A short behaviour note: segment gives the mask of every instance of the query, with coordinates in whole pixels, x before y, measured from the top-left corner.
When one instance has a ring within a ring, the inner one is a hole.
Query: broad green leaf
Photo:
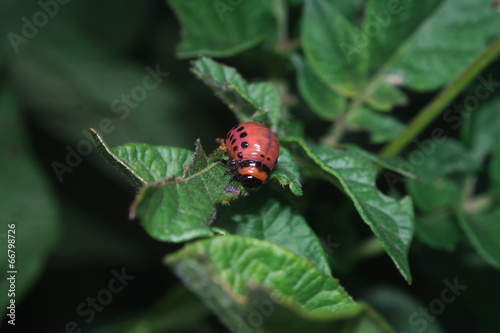
[[[462,237],[462,234],[457,224],[451,215],[439,214],[434,215],[417,216],[415,226],[415,234],[418,239],[425,244],[434,248],[449,251],[454,251]]]
[[[497,146],[493,153],[490,161],[488,167],[488,172],[490,180],[490,190],[492,194],[496,200],[500,200],[500,147]]]
[[[42,273],[49,255],[53,249],[60,235],[60,218],[56,201],[56,196],[48,181],[48,176],[38,162],[29,143],[24,120],[10,90],[1,90],[0,95],[1,120],[0,125],[0,150],[2,154],[2,169],[0,173],[0,209],[2,217],[2,222],[0,232],[0,246],[3,252],[0,267],[3,276],[0,282],[0,304],[2,308],[0,322],[13,319],[5,315],[11,299],[15,301],[16,309],[19,309],[19,304],[35,284]],[[9,298],[10,280],[6,279],[15,275],[15,295]],[[19,317],[17,312],[15,323],[19,325]]]
[[[346,126],[351,130],[367,130],[370,134],[370,141],[375,144],[383,143],[395,139],[402,133],[405,128],[405,125],[395,118],[389,115],[373,111],[367,108],[362,107],[355,110],[354,112],[350,112],[346,118]]]
[[[317,237],[308,225],[306,220],[296,211],[290,207],[275,200],[266,198],[265,200],[258,198],[257,199],[246,201],[247,205],[238,205],[238,209],[241,213],[236,212],[226,219],[222,225],[218,223],[216,223],[233,234],[264,240],[278,245],[309,261],[319,270],[324,274],[331,275],[331,271],[321,243]]]
[[[147,232],[153,237],[159,240],[173,242],[181,242],[202,237],[212,236],[212,232],[209,226],[215,216],[215,204],[220,203],[226,203],[238,197],[242,189],[236,185],[229,186],[229,176],[223,176],[227,168],[215,160],[226,157],[220,148],[211,155],[207,157],[198,139],[196,146],[196,150],[191,162],[186,168],[181,178],[170,177],[158,182],[150,183],[143,186],[137,195],[131,210],[131,216],[139,218]]]
[[[237,236],[222,236],[192,243],[167,258],[166,262],[193,292],[199,295],[204,301],[219,317],[230,330],[235,331],[249,330],[253,328],[260,332],[303,332],[306,327],[316,332],[364,332],[390,332],[390,328],[379,318],[366,311],[363,305],[355,303],[334,278],[323,274],[307,261],[272,243],[255,239]]]
[[[344,16],[345,17],[352,21],[355,21],[362,13],[363,6],[365,5],[363,0],[340,1],[333,0],[329,0],[329,2],[333,3]]]
[[[320,117],[326,120],[334,120],[346,112],[346,102],[345,98],[334,91],[324,83],[320,79],[309,67],[307,63],[297,54],[292,55],[292,61],[297,72],[297,84],[301,95],[315,113]]]
[[[300,175],[296,163],[294,162],[290,153],[285,147],[281,146],[280,151],[278,162],[275,167],[274,167],[270,176],[270,179],[275,179],[283,186],[288,185],[293,194],[300,197],[303,193],[302,188],[300,181]]]
[[[172,176],[179,177],[184,173],[186,165],[190,163],[192,159],[193,152],[189,150],[180,148],[148,145],[139,143],[132,143],[123,145],[110,149],[102,139],[97,131],[91,128],[91,132],[95,140],[98,151],[129,180],[134,187],[139,188],[145,184],[164,179]]]
[[[406,0],[395,2],[388,2],[384,0],[373,0],[368,2],[365,12],[363,31],[367,39],[370,58],[370,73],[375,73],[373,80],[385,80],[391,76],[396,76],[402,85],[418,90],[425,91],[435,89],[449,82],[459,75],[474,59],[486,49],[489,43],[500,31],[500,18],[490,5],[491,1],[487,0],[470,1],[466,0],[430,0],[416,1]]]
[[[467,215],[460,213],[458,215],[459,222],[464,232],[476,250],[489,264],[500,270],[500,209],[496,206],[492,211],[484,213],[479,213]]]
[[[412,202],[410,196],[398,201],[383,194],[377,188],[375,182],[377,170],[371,162],[356,153],[344,150],[336,149],[315,147],[307,144],[300,138],[289,138],[287,141],[300,147],[310,160],[325,172],[322,176],[337,185],[350,197],[363,220],[368,224],[373,232],[378,238],[393,261],[405,279],[411,284],[411,276],[407,257],[414,230],[414,218]]]
[[[374,154],[367,151],[354,145],[349,144],[345,144],[341,146],[347,149],[358,154],[364,158],[374,163],[379,166],[391,171],[398,173],[408,178],[419,179],[418,175],[408,171],[408,167],[406,165],[408,162],[396,157],[385,156],[379,155]],[[387,179],[390,185],[391,187],[391,182]]]
[[[477,162],[462,144],[452,139],[448,139],[442,142],[435,142],[429,139],[417,143],[418,149],[409,154],[409,161],[415,160],[422,161],[413,165],[416,171],[422,178],[418,180],[409,179],[406,185],[407,189],[418,207],[425,212],[430,212],[437,209],[452,209],[460,206],[462,197],[461,190],[463,175],[476,171],[479,166]],[[459,177],[451,178],[452,175],[458,175]]]
[[[314,71],[327,85],[346,96],[354,96],[363,82],[368,63],[368,55],[367,48],[363,48],[356,52],[350,53],[348,48],[356,43],[361,36],[346,19],[335,6],[332,1],[320,0],[305,1],[301,26],[301,40],[306,58]]]
[[[276,88],[272,83],[268,82],[248,84],[234,68],[220,64],[209,58],[204,57],[193,62],[192,70],[195,75],[206,83],[229,107],[233,111],[240,122],[252,121],[252,117],[256,115],[256,112],[265,113],[268,119],[264,122],[269,123],[270,127],[276,130],[280,117],[281,103],[279,94]]]
[[[497,97],[481,107],[478,111],[471,114],[472,119],[471,134],[471,148],[472,152],[477,159],[480,160],[484,159],[491,151],[495,149],[500,139],[500,114],[498,111],[500,108],[500,97]]]
[[[334,4],[325,0],[310,0],[305,6],[301,32],[304,51],[313,71],[327,83],[345,96],[353,98],[353,103],[360,105],[365,103],[378,110],[389,110],[395,105],[405,103],[406,97],[396,86],[405,86],[415,90],[426,91],[435,89],[452,81],[487,48],[490,41],[500,32],[500,17],[490,6],[490,0],[471,1],[467,0],[426,0],[417,2],[409,0],[390,2],[383,0],[371,0],[367,4],[361,29],[357,30],[345,18]]]
[[[265,0],[243,1],[225,1],[217,0],[213,1],[195,0],[191,1],[179,0],[167,0],[178,16],[182,29],[182,39],[177,51],[178,57],[194,57],[203,55],[221,57],[234,55],[239,52],[252,47],[265,40],[273,41],[276,37],[276,25],[273,13],[272,2]]]

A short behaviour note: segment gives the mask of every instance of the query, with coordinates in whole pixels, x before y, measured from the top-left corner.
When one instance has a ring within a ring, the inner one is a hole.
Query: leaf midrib
[[[423,29],[427,24],[436,14],[449,0],[443,0],[440,4],[435,7],[431,14],[426,17],[418,26],[406,40],[398,47],[396,49],[388,59],[371,78],[366,85],[364,89],[361,89],[360,94],[357,94],[358,98],[355,97],[348,111],[349,112],[356,109],[364,103],[374,90],[377,86],[377,82],[381,79],[390,67],[397,60],[400,55],[405,49],[408,44],[416,38],[416,37]]]

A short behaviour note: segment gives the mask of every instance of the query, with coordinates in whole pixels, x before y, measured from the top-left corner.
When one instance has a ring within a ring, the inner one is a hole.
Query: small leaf
[[[500,116],[498,111],[500,108],[500,96],[487,102],[479,111],[471,113],[472,119],[472,126],[471,130],[472,136],[471,145],[471,149],[476,159],[481,160],[485,158],[490,152],[496,148],[500,139]]]
[[[178,16],[183,29],[182,40],[178,47],[177,54],[181,58],[205,55],[219,57],[230,56],[254,46],[263,40],[275,40],[277,35],[275,22],[271,2],[265,0],[243,1],[200,1],[168,0],[171,6]]]
[[[408,253],[414,230],[414,218],[412,202],[410,196],[398,201],[385,195],[378,190],[375,183],[377,170],[372,163],[356,153],[338,149],[320,148],[308,145],[301,138],[289,138],[285,141],[299,146],[311,161],[326,173],[321,175],[328,180],[337,185],[350,197],[363,220],[368,224],[373,232],[378,238],[393,261],[405,279],[411,284],[411,276],[408,261]]]
[[[443,142],[435,142],[431,140],[427,140],[419,143],[420,148],[415,151],[425,157],[421,163],[413,166],[422,179],[416,180],[411,179],[406,182],[406,187],[418,207],[425,212],[430,212],[437,209],[450,209],[460,206],[461,200],[461,188],[462,184],[460,179],[451,179],[449,175],[463,175],[476,171],[479,166],[477,162],[462,144],[452,139],[448,139]],[[410,156],[417,153],[411,152]]]
[[[478,55],[486,49],[488,44],[500,30],[500,21],[497,14],[490,6],[491,0],[470,1],[466,0],[442,0],[438,1],[430,0],[416,1],[406,0],[390,3],[384,0],[374,0],[368,2],[362,29],[369,40],[368,46],[370,57],[370,72],[375,73],[374,80],[386,81],[387,76],[394,75],[398,76],[402,84],[415,90],[425,91],[434,89],[449,82],[459,75]],[[373,33],[373,29],[377,29],[377,33]]]
[[[271,82],[248,84],[234,68],[222,65],[209,58],[204,57],[193,62],[192,72],[204,82],[228,105],[240,122],[252,121],[257,111],[266,114],[268,120],[263,122],[269,123],[272,129],[276,129],[280,120],[281,100],[276,88]]]
[[[426,0],[417,2],[409,0],[388,3],[384,0],[373,0],[366,3],[364,19],[360,29],[356,29],[340,12],[333,1],[321,0],[312,0],[305,3],[301,29],[301,39],[306,57],[314,72],[330,86],[344,96],[352,98],[356,105],[366,104],[378,110],[390,110],[394,105],[406,103],[406,97],[396,86],[402,86],[421,91],[433,90],[452,81],[487,48],[491,40],[495,38],[500,30],[500,21],[497,14],[490,6],[490,0],[469,1],[465,0]],[[472,12],[476,13],[473,17],[468,14]]]
[[[497,269],[500,269],[500,209],[496,206],[492,211],[485,213],[481,213],[466,215],[459,213],[458,216],[459,222],[464,232],[478,253],[491,265]]]
[[[452,216],[442,214],[436,215],[417,216],[415,225],[416,233],[415,231],[416,236],[420,241],[429,246],[438,249],[449,251],[454,251],[462,237],[462,234],[457,224],[454,220]]]
[[[290,153],[285,147],[281,146],[280,151],[278,162],[274,168],[270,176],[270,179],[275,179],[283,186],[289,185],[291,192],[297,196],[301,196],[303,193],[301,184],[299,180],[300,176],[296,163],[294,162]]]
[[[191,162],[186,168],[184,175],[180,178],[170,177],[158,182],[148,184],[141,188],[131,209],[131,217],[137,216],[142,222],[145,229],[152,237],[162,241],[181,242],[196,238],[212,236],[212,232],[209,226],[215,215],[215,204],[220,203],[226,203],[238,197],[233,191],[227,191],[230,176],[224,176],[227,167],[215,161],[226,156],[220,149],[210,156],[206,156],[201,145],[199,139],[196,143],[196,151]]]
[[[346,102],[345,98],[333,90],[324,83],[321,80],[309,67],[307,63],[297,54],[292,55],[292,61],[297,72],[297,84],[301,95],[315,113],[320,117],[326,120],[334,120],[346,112]]]
[[[363,292],[362,297],[379,311],[388,321],[392,326],[396,332],[405,333],[415,333],[424,332],[421,327],[415,324],[419,320],[413,320],[408,318],[417,318],[416,313],[421,309],[425,309],[427,305],[422,303],[414,296],[408,292],[392,286],[383,285],[373,287],[369,287],[368,291]],[[441,327],[438,320],[425,321],[425,333],[442,333],[446,332]]]
[[[351,45],[355,45],[357,40],[361,37],[351,24],[345,18],[335,6],[332,1],[320,0],[310,0],[305,2],[301,26],[301,40],[306,58],[314,71],[327,85],[346,96],[354,96],[358,89],[363,83],[363,79],[367,70],[368,60],[367,48],[357,49],[353,51],[349,49]]]
[[[498,200],[500,200],[500,147],[496,145],[496,149],[493,151],[491,159],[488,166],[488,172],[490,180],[490,190],[493,196]]]
[[[363,107],[357,109],[353,112],[350,112],[346,118],[347,127],[352,130],[367,130],[370,134],[370,141],[375,144],[383,143],[395,139],[402,133],[406,126],[392,116],[373,111],[367,108]]]
[[[98,151],[103,156],[114,166],[137,188],[139,188],[147,183],[161,180],[172,176],[179,177],[184,173],[186,165],[190,163],[192,159],[193,152],[189,150],[180,148],[159,146],[154,146],[138,143],[132,143],[123,145],[113,148],[109,148],[96,130],[90,129],[95,140]]]
[[[289,206],[281,203],[273,199],[263,199],[257,198],[239,205],[237,210],[243,213],[232,214],[221,226],[231,232],[232,234],[264,240],[278,245],[310,261],[318,270],[327,275],[331,275],[331,271],[321,243],[309,226],[304,218]]]
[[[371,332],[391,332],[390,328],[378,317],[361,304],[356,304],[335,279],[323,274],[307,261],[272,243],[255,239],[237,236],[223,236],[192,243],[166,258],[166,262],[191,290],[197,294],[213,310],[229,329],[236,332],[257,327],[251,313],[260,312],[259,332],[282,332],[284,328],[288,332],[303,332],[307,327],[315,332],[352,332],[354,326],[359,328],[354,332],[362,332],[361,327],[367,328]]]
[[[354,152],[358,154],[364,158],[388,170],[390,170],[400,174],[408,178],[419,179],[419,176],[406,170],[407,169],[405,165],[407,162],[398,158],[394,157],[379,155],[374,154],[367,151],[356,146],[349,144],[345,144],[341,146],[350,151]]]

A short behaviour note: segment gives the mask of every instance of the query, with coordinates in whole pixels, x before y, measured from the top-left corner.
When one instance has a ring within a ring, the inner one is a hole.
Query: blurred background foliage
[[[24,17],[32,18],[41,8],[39,2],[23,0],[1,0],[0,5],[0,110],[1,162],[0,188],[3,234],[7,223],[17,224],[18,264],[21,268],[17,283],[18,327],[27,332],[63,332],[72,320],[85,332],[223,332],[227,329],[179,281],[162,263],[163,256],[182,246],[153,241],[137,222],[128,220],[128,211],[135,192],[95,151],[87,128],[108,128],[105,138],[111,147],[133,141],[193,149],[196,138],[201,138],[206,151],[217,148],[214,138],[223,137],[236,120],[221,101],[190,72],[190,59],[175,56],[192,56],[186,43],[178,47],[182,34],[179,21],[169,5],[162,1],[73,1],[59,5],[58,12],[25,43],[19,44],[17,53],[6,36],[11,32],[20,33]],[[335,245],[328,254],[334,275],[355,299],[365,300],[374,305],[395,327],[408,332],[421,332],[422,325],[409,325],[409,317],[441,295],[445,279],[452,281],[456,277],[469,288],[436,318],[425,322],[424,332],[499,332],[498,305],[500,274],[475,252],[472,245],[461,237],[461,232],[443,222],[444,243],[434,231],[424,228],[429,221],[441,217],[420,215],[422,222],[409,252],[414,284],[408,287],[388,257],[370,253],[370,232],[352,209],[350,201],[331,185],[312,180],[306,183],[304,197],[295,202],[320,239]],[[226,65],[234,66],[247,80],[270,78],[287,86],[293,106],[289,118],[301,122],[291,122],[290,127],[312,139],[320,139],[330,127],[298,98],[294,68],[300,68],[300,59],[287,60],[259,44],[258,40],[237,54],[222,60]],[[114,270],[121,272],[123,268],[135,278],[87,323],[75,309],[108,285]],[[408,121],[436,95],[437,91],[419,92],[405,90],[409,103],[404,108],[394,108],[395,122],[389,122],[379,135]],[[134,107],[117,111],[115,102],[143,83],[144,77],[157,68],[169,74]],[[442,128],[449,137],[467,139],[468,130],[474,127],[473,116],[466,119],[461,131],[439,118],[420,137],[429,137],[433,128]],[[407,184],[410,192],[436,195],[421,198],[418,210],[438,200],[442,194],[456,191],[452,184],[446,184],[435,192],[415,188],[426,184]],[[299,35],[298,24],[302,10],[301,1],[289,1],[288,26],[292,41]],[[377,140],[370,141],[367,133],[348,133],[346,140],[377,152],[381,147]],[[484,188],[490,182],[500,183],[497,177],[500,153],[492,156],[491,179],[484,169],[476,180]],[[338,2],[346,17],[356,20],[362,1]],[[499,82],[500,64],[497,59],[483,71]],[[58,175],[54,170],[54,162],[69,165],[68,157],[73,166]],[[488,123],[499,123],[497,102],[490,107],[496,111]],[[1,306],[6,302],[5,284],[2,280]],[[494,125],[484,143],[498,134]],[[388,192],[387,182],[381,176],[380,188]],[[81,158],[69,155],[78,150],[86,152]],[[450,168],[438,176],[455,173],[457,169]],[[421,167],[441,169],[440,163]],[[463,170],[475,167],[464,160]],[[414,143],[407,148],[407,153],[418,147]],[[487,217],[500,224],[498,215]],[[221,216],[232,213],[223,207]],[[337,222],[332,227],[332,209]],[[2,325],[8,327],[4,315]]]

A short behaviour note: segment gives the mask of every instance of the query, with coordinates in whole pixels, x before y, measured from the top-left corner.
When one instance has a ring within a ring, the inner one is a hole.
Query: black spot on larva
[[[267,157],[267,160],[270,161],[270,159],[271,158]]]
[[[231,130],[232,130],[236,129],[239,125],[235,125]]]
[[[242,126],[236,130],[238,131],[236,132],[239,132],[243,130],[244,128],[244,126]]]
[[[247,148],[249,146],[248,142],[245,141],[241,143],[241,147],[243,148]]]
[[[237,151],[238,150],[238,146],[234,146],[233,149],[233,151]]]
[[[263,154],[261,154],[260,157],[264,158],[266,156]]]
[[[240,134],[240,138],[243,138],[247,136],[247,132],[244,132]]]
[[[229,138],[230,134],[230,132],[228,132],[226,137]]]
[[[234,136],[234,135],[233,133],[230,137],[230,140],[233,140]]]
[[[242,152],[239,152],[237,155],[238,157],[242,159],[243,157]]]
[[[235,145],[234,144],[236,141],[236,139],[234,139],[231,141],[231,145]]]

